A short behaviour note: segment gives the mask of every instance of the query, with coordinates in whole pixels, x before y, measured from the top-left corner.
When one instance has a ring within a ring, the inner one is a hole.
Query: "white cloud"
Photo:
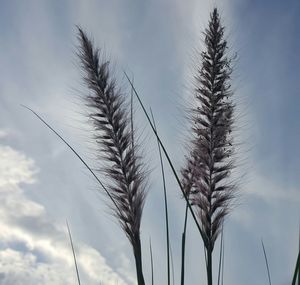
[[[5,138],[8,134],[6,130],[0,130],[0,139],[3,138]]]
[[[37,167],[32,159],[8,146],[0,146],[0,202],[1,206],[0,211],[0,283],[5,285],[14,284],[43,284],[47,285],[74,284],[76,281],[73,259],[68,241],[68,237],[64,227],[60,223],[51,221],[48,217],[44,207],[37,203],[28,199],[20,185],[24,184],[33,184],[36,180]],[[106,262],[105,258],[97,251],[91,247],[82,243],[76,241],[75,246],[78,259],[78,263],[82,281],[88,284],[118,284],[123,285],[127,284],[122,279]]]
[[[23,182],[30,183],[35,182],[33,174],[38,170],[33,168],[34,163],[31,159],[27,159],[25,155],[17,152],[8,146],[0,146],[0,162],[1,160],[0,169],[0,187],[7,185],[13,185],[15,186]]]
[[[26,284],[47,284],[51,285],[70,284],[74,283],[73,277],[69,275],[70,271],[71,270],[65,271],[65,267],[62,263],[52,264],[38,262],[37,257],[33,254],[29,252],[24,253],[14,250],[8,248],[0,251],[0,261],[1,265],[0,280],[1,284],[13,284],[17,285]]]

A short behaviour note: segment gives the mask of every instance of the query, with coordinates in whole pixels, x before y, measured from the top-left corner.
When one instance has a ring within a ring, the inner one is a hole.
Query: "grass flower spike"
[[[230,66],[230,60],[226,55],[227,43],[224,39],[224,28],[221,24],[219,15],[217,9],[214,9],[211,15],[208,27],[205,31],[205,46],[206,50],[202,52],[200,66],[197,71],[195,86],[196,101],[197,106],[192,110],[193,132],[193,140],[191,145],[192,151],[187,159],[186,168],[182,170],[184,184],[190,200],[195,210],[204,235],[204,244],[206,249],[207,261],[208,284],[212,285],[212,254],[215,242],[221,230],[224,218],[229,212],[231,200],[235,197],[234,193],[235,185],[231,183],[229,179],[231,171],[234,167],[233,155],[234,153],[232,135],[232,131],[234,120],[233,114],[234,106],[231,99],[232,93],[229,82],[232,70]]]
[[[142,257],[140,235],[140,227],[142,214],[145,198],[145,179],[144,166],[138,154],[136,143],[132,143],[133,135],[128,112],[126,108],[126,100],[117,85],[115,80],[112,76],[109,67],[109,62],[102,58],[99,51],[93,47],[92,43],[81,29],[79,29],[79,36],[80,46],[79,55],[87,86],[91,92],[86,98],[87,105],[90,109],[89,116],[93,124],[95,132],[95,138],[98,145],[101,158],[105,163],[103,170],[109,180],[108,190],[113,198],[117,207],[112,205],[114,213],[132,245],[135,258],[137,274],[138,285],[145,285],[142,268]]]

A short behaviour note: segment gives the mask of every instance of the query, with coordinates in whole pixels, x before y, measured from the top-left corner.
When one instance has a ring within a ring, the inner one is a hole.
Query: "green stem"
[[[218,280],[217,284],[220,285],[221,279],[222,266],[222,262],[223,256],[222,257],[223,251],[223,232],[224,234],[223,229],[223,223],[222,225],[221,237],[220,248],[219,262],[218,275]]]
[[[262,239],[261,241],[262,247],[265,260],[267,272],[268,275],[269,285],[271,285],[271,280],[269,266],[267,257],[265,247]]]
[[[134,246],[133,251],[134,249],[134,254],[136,266],[136,270],[137,276],[138,285],[145,285],[144,276],[143,277],[142,260],[142,255],[141,246],[140,237],[138,237]]]
[[[151,238],[150,240],[150,257],[151,261],[150,259],[151,263],[151,284],[154,285],[154,273],[153,258],[152,249],[151,242]]]
[[[77,262],[75,251],[72,238],[71,233],[68,222],[66,219],[66,223],[69,236],[71,247],[73,255],[74,262],[75,266],[77,279],[78,283],[78,285],[81,285],[79,273]]]
[[[213,284],[212,277],[212,249],[210,245],[207,248],[207,285],[211,285]]]
[[[297,276],[298,274],[298,279],[300,279],[300,250],[299,250],[296,264],[293,278],[292,285],[295,285],[296,283]]]
[[[168,212],[168,205],[167,200],[166,185],[165,176],[164,167],[161,150],[161,148],[158,140],[157,140],[161,169],[163,184],[164,199],[165,213],[166,233],[167,253],[167,284],[170,285],[170,244],[169,231]],[[157,130],[154,117],[153,114],[152,110],[150,107],[150,111],[154,127],[156,131],[158,131]]]
[[[184,285],[185,266],[185,251],[186,233],[187,226],[188,210],[188,206],[186,203],[185,216],[184,225],[184,229],[182,235],[182,246],[181,259],[182,257],[181,264],[181,285]]]
[[[298,285],[300,285],[300,265],[299,263],[298,270]],[[299,253],[300,255],[300,226],[299,228],[299,248],[298,246]]]

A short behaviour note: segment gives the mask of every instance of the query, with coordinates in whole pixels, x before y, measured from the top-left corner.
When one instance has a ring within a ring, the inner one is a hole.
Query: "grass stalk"
[[[75,266],[76,272],[77,277],[78,285],[81,285],[79,273],[76,257],[75,251],[72,238],[71,233],[68,222],[66,219],[66,223],[69,237],[72,251],[73,255],[74,262]]]
[[[300,285],[300,264],[298,267],[298,285]],[[299,245],[298,250],[300,254],[300,224],[299,226]]]
[[[136,266],[136,270],[137,278],[138,285],[145,285],[144,277],[143,275],[142,258],[142,253],[141,246],[140,237],[138,237],[137,236],[135,245],[133,247],[134,254]]]
[[[221,279],[222,266],[222,262],[223,256],[222,258],[223,250],[223,236],[224,232],[223,225],[222,226],[221,236],[220,247],[219,261],[218,276],[218,285],[220,285]]]
[[[224,232],[222,235],[223,242],[222,251],[222,266],[221,281],[221,285],[225,284],[224,283],[224,270],[225,254],[225,245],[224,236]]]
[[[298,278],[298,285],[300,281],[299,282],[300,278],[300,247],[299,247],[297,259],[294,272],[293,276],[292,285],[296,285],[296,282]],[[299,236],[299,242],[300,240],[300,234]]]
[[[154,285],[154,271],[153,258],[153,254],[152,250],[151,239],[149,240],[150,250],[150,254],[151,270],[151,284]]]
[[[265,248],[263,241],[263,239],[261,239],[261,241],[263,252],[266,265],[267,272],[268,276],[269,285],[273,284],[271,282],[271,278],[270,273],[268,260]]]
[[[130,115],[131,131],[131,136],[132,150],[134,150],[134,130],[133,113],[133,102],[134,96],[133,91],[131,88],[130,104]],[[134,81],[134,78],[131,80]]]
[[[207,246],[206,248],[207,258],[207,285],[212,285],[213,283],[213,279],[212,279],[213,277],[212,272],[213,268],[212,263],[212,254],[213,250],[212,250],[211,246]]]
[[[300,277],[300,250],[299,250],[297,259],[295,268],[292,282],[292,285],[296,285],[296,284],[297,276],[299,281]]]
[[[165,211],[165,218],[166,232],[166,236],[167,256],[167,284],[170,285],[170,245],[169,230],[169,226],[168,207],[167,196],[166,185],[165,174],[163,160],[161,150],[161,148],[158,140],[157,140],[159,155],[161,170],[162,179],[163,183],[164,205]],[[155,128],[155,131],[157,131],[157,129],[153,113],[151,108],[150,107],[150,111],[154,128]]]
[[[170,253],[171,267],[172,271],[171,269],[172,275],[172,285],[175,285],[175,276],[174,263],[172,249],[171,245],[170,247]]]
[[[186,233],[187,229],[188,213],[188,206],[186,203],[185,214],[184,223],[184,227],[182,235],[182,239],[181,256],[181,285],[184,285],[185,279],[185,255]]]

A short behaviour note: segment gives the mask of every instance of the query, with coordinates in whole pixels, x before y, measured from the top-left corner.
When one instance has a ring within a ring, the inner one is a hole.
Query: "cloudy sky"
[[[271,274],[274,284],[286,285],[290,283],[297,252],[300,214],[299,164],[300,118],[299,56],[300,44],[300,2],[296,0],[248,0],[214,1],[203,0],[93,1],[74,0],[34,1],[0,0],[0,284],[46,284],[76,284],[76,277],[65,224],[67,218],[71,227],[83,284],[126,285],[135,284],[134,263],[130,245],[105,206],[105,199],[94,180],[71,152],[31,114],[19,105],[24,104],[33,108],[58,130],[93,167],[97,167],[95,148],[81,99],[85,93],[78,67],[76,29],[77,23],[93,37],[94,41],[112,60],[122,87],[130,91],[122,74],[123,68],[134,76],[135,84],[147,106],[153,108],[161,135],[179,170],[183,160],[186,128],[183,109],[192,99],[190,78],[192,74],[195,49],[202,49],[202,31],[205,27],[211,10],[217,4],[225,25],[231,50],[238,54],[233,79],[238,115],[238,140],[242,142],[239,155],[240,195],[237,205],[225,224],[225,284],[259,285],[268,283],[261,244],[263,238],[269,259]],[[163,202],[161,179],[159,173],[156,144],[144,118],[136,104],[136,116],[142,139],[147,145],[146,159],[152,172],[149,178],[149,190],[142,223],[143,255],[146,281],[150,283],[149,240],[151,236],[154,259],[156,284],[166,284]],[[168,173],[167,178],[170,210],[172,245],[175,273],[175,284],[179,284],[180,268],[180,238],[183,224],[184,204],[172,176]],[[199,235],[191,221],[188,232],[186,284],[206,284],[203,249]]]

